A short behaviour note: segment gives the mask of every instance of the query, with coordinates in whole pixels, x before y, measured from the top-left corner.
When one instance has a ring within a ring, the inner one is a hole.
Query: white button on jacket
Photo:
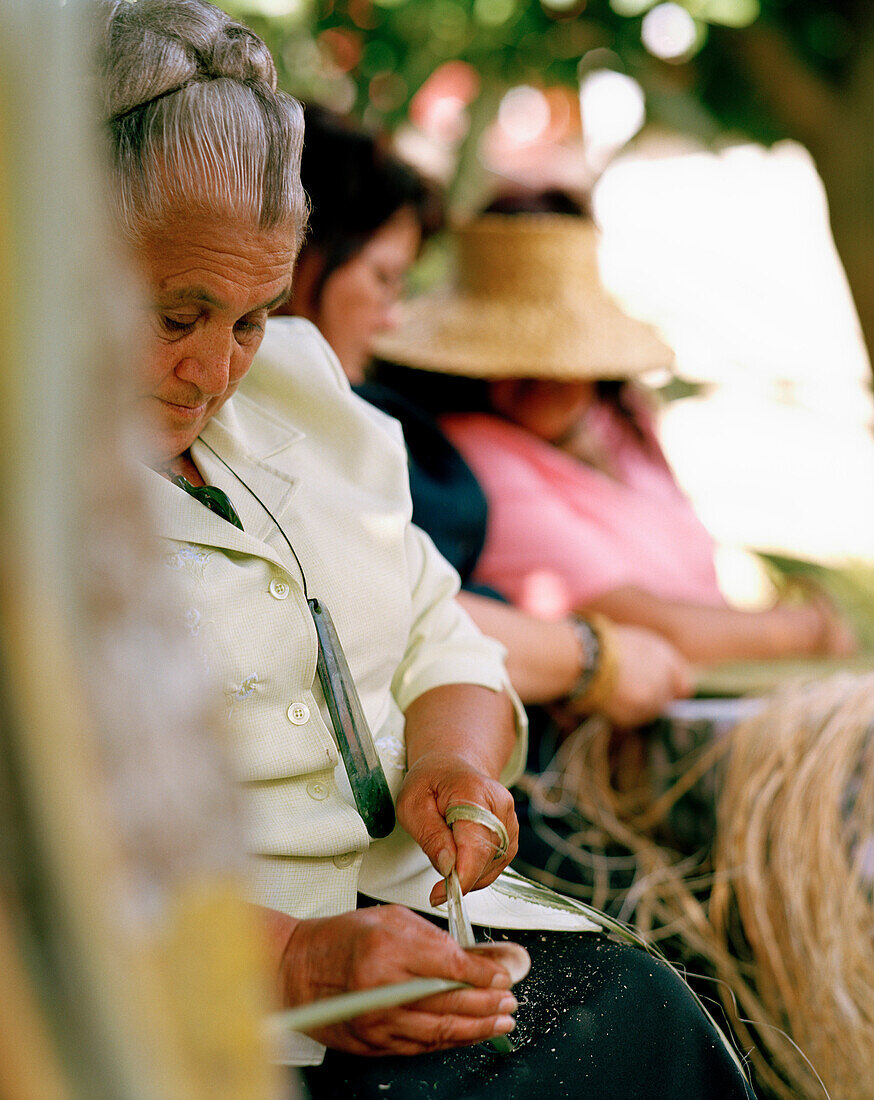
[[[308,706],[303,703],[295,703],[288,707],[287,714],[288,719],[295,725],[302,725],[308,722],[310,717],[310,711]]]
[[[289,594],[289,586],[285,581],[274,579],[270,581],[269,592],[271,596],[278,600],[286,600]]]

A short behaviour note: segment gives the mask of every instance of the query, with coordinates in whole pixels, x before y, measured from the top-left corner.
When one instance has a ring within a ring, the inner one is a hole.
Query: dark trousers
[[[641,950],[612,942],[597,934],[529,931],[508,933],[497,931],[490,937],[523,943],[532,958],[531,974],[513,989],[520,1004],[514,1036],[519,1046],[513,1054],[501,1055],[482,1045],[411,1057],[367,1058],[329,1051],[322,1066],[303,1071],[312,1100],[414,1100],[514,1100],[576,1098],[598,1100],[748,1100],[754,1096],[725,1050],[718,1035],[680,980],[666,967]]]

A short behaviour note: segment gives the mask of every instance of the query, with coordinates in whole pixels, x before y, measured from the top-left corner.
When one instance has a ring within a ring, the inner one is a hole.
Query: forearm
[[[738,659],[764,659],[816,652],[820,622],[815,611],[807,606],[792,608],[780,607],[760,612],[748,612],[725,607],[708,607],[664,600],[642,590],[628,587],[616,590],[590,602],[589,608],[601,612],[617,622],[643,626],[660,633],[676,646],[687,659],[701,663]]]
[[[291,1007],[293,1002],[289,999],[290,992],[286,975],[288,968],[292,936],[301,921],[287,914],[261,905],[253,905],[262,928],[268,974],[276,981],[277,1001],[281,1007]]]
[[[454,684],[438,687],[424,693],[412,702],[406,712],[406,736],[408,769],[431,753],[455,756],[489,777],[497,779],[511,756],[516,740],[514,709],[509,695],[473,684]]]
[[[574,631],[566,621],[544,621],[494,599],[462,591],[456,598],[482,631],[501,642],[507,650],[507,670],[510,680],[523,702],[527,704],[541,704],[565,697],[573,690],[580,677],[580,644]]]

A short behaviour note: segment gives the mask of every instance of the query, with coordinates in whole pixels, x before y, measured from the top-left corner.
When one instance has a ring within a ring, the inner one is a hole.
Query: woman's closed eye
[[[160,325],[165,332],[171,335],[184,335],[193,331],[196,324],[196,318],[185,319],[164,314],[159,314]]]
[[[234,336],[239,344],[246,345],[263,336],[266,312],[253,315],[248,315],[237,320],[233,325]],[[158,313],[158,319],[161,330],[169,338],[180,338],[194,332],[201,317],[184,317]]]
[[[392,271],[371,265],[371,270],[377,282],[385,292],[397,296],[401,294],[404,284],[404,272]]]
[[[248,343],[255,339],[259,339],[263,334],[267,313],[264,311],[257,315],[244,317],[237,321],[234,326],[235,335],[239,343],[244,344]]]

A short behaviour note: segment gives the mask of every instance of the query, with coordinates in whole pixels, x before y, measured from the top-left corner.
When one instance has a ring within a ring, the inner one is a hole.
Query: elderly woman
[[[463,982],[463,989],[290,1038],[285,1060],[309,1066],[311,1095],[417,1096],[467,1096],[560,1094],[574,1077],[614,1096],[744,1097],[747,1088],[715,1031],[671,972],[645,955],[592,934],[536,934],[538,993],[527,1017],[531,1041],[517,1055],[501,1060],[471,1044],[511,1031],[516,1004],[501,954],[465,950],[432,920],[397,905],[356,907],[358,888],[379,900],[406,901],[427,913],[444,898],[443,877],[455,870],[477,923],[511,927],[593,928],[584,919],[518,897],[497,877],[513,853],[515,829],[511,800],[498,776],[514,774],[522,748],[496,645],[482,638],[451,600],[457,578],[411,524],[403,447],[352,392],[335,359],[311,325],[293,320],[266,334],[259,376],[273,394],[284,384],[282,401],[241,385],[265,333],[267,312],[288,295],[306,207],[297,172],[302,122],[298,105],[276,91],[272,60],[256,35],[201,0],[110,1],[106,6],[102,77],[113,161],[115,210],[151,290],[152,306],[137,405],[150,447],[144,477],[172,568],[186,593],[181,611],[223,693],[228,729],[248,805],[254,896],[262,904],[282,1002],[291,1006],[339,992],[428,975]],[[563,1014],[562,1034],[541,1024]]]

